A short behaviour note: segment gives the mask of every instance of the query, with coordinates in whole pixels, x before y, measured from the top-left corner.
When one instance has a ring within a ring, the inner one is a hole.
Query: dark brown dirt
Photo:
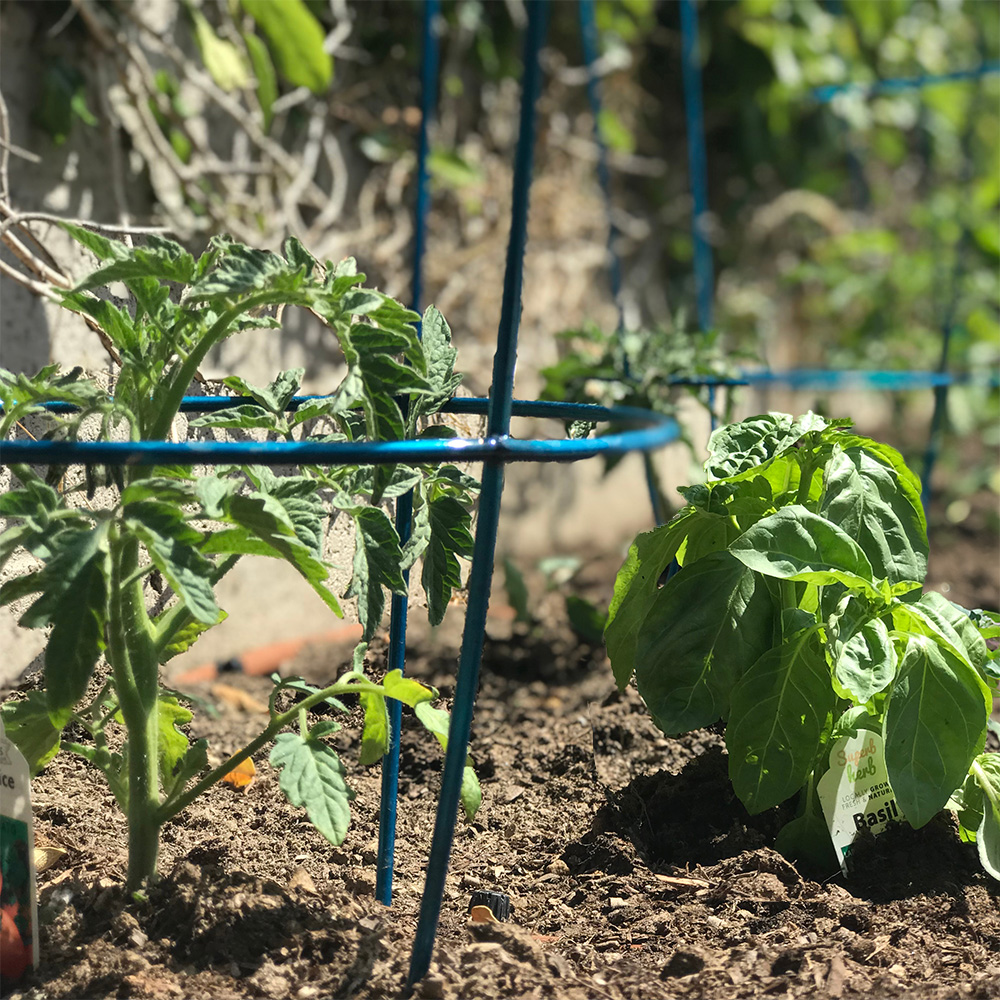
[[[710,729],[668,740],[653,727],[634,691],[615,692],[603,651],[579,645],[549,610],[545,627],[490,625],[472,747],[484,787],[484,805],[474,824],[459,822],[432,970],[415,992],[425,998],[705,998],[820,997],[994,998],[1000,994],[1000,885],[981,872],[975,852],[944,819],[916,832],[902,827],[870,844],[854,877],[813,881],[770,848],[780,817],[774,812],[750,818],[729,790],[721,736]],[[337,740],[357,793],[349,839],[338,849],[328,844],[287,804],[262,753],[255,782],[244,793],[218,786],[165,831],[160,882],[139,902],[123,893],[125,827],[111,797],[90,769],[63,754],[34,783],[39,838],[68,850],[60,864],[40,875],[43,967],[16,1000],[83,998],[375,998],[402,997],[423,880],[440,772],[440,754],[410,726],[403,732],[395,903],[386,909],[373,899],[380,771],[356,766],[356,734],[344,729]],[[451,695],[461,610],[453,609],[436,635],[415,627],[408,671]],[[202,717],[193,731],[210,735],[216,759],[243,744],[261,728],[261,717],[221,706],[218,718]],[[475,890],[502,891],[513,898],[513,918],[504,924],[470,924],[466,909]],[[952,543],[935,562],[938,579],[960,590],[966,578],[951,569],[991,551],[979,540],[962,552]],[[314,647],[289,669],[318,682],[333,677],[344,665]],[[238,676],[232,683],[266,702],[268,681]],[[607,599],[611,581],[603,571],[588,580]],[[380,670],[383,655],[376,649],[369,665]]]

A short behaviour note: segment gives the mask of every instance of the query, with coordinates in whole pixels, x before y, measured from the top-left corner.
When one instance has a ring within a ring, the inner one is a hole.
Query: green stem
[[[129,840],[127,886],[131,892],[155,876],[161,823],[158,816],[160,801],[158,766],[158,664],[145,605],[141,579],[133,577],[138,563],[139,547],[136,539],[126,535],[114,538],[112,553],[112,595],[108,627],[110,659],[127,735],[128,757],[128,836]]]
[[[809,460],[801,471],[799,485],[796,498],[797,503],[807,506],[812,480],[817,467]]]
[[[367,681],[346,681],[342,680],[303,699],[285,712],[273,717],[270,723],[260,735],[178,796],[163,803],[158,812],[159,821],[161,825],[174,817],[194,801],[198,796],[220,780],[234,768],[247,759],[272,740],[276,734],[286,726],[295,722],[304,713],[329,698],[349,694],[374,693],[385,695],[385,688]]]
[[[160,440],[165,438],[178,411],[186,391],[211,348],[226,335],[234,322],[243,314],[257,307],[277,301],[288,301],[287,294],[276,295],[275,291],[265,291],[251,295],[223,313],[187,356],[168,384],[159,395],[159,409],[157,417],[149,431],[149,439]]]

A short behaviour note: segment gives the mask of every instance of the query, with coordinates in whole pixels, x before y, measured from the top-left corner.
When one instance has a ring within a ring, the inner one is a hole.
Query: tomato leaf
[[[305,808],[313,825],[331,844],[338,845],[345,839],[350,819],[350,804],[353,794],[345,780],[345,770],[336,752],[329,746],[311,734],[305,738],[299,733],[278,733],[270,755],[270,764],[280,771],[279,785],[292,806]]]
[[[357,507],[350,511],[356,525],[355,548],[352,579],[346,596],[358,598],[358,616],[363,629],[363,641],[370,641],[381,623],[385,606],[384,588],[405,595],[407,591],[400,567],[401,555],[398,533],[385,513],[377,507]]]
[[[63,717],[68,721],[68,714],[50,713],[45,691],[31,691],[24,700],[5,702],[1,708],[5,733],[27,760],[32,777],[39,773],[59,751],[63,725],[57,725],[55,721]]]
[[[433,625],[441,624],[453,591],[461,587],[461,568],[458,557],[472,558],[473,538],[470,530],[471,516],[464,506],[455,498],[448,496],[440,496],[427,503],[430,538],[423,556],[421,582],[427,598],[429,622]]]

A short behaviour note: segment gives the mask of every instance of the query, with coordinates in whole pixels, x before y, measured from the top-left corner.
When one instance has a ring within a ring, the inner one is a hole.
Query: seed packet
[[[38,952],[37,901],[33,846],[34,839],[30,793],[30,773],[26,760],[4,733],[3,724],[0,719],[0,922],[0,987],[5,993],[37,966]]]

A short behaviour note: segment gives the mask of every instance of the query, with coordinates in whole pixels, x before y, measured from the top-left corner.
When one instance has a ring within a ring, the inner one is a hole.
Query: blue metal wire
[[[484,466],[463,640],[440,795],[426,879],[408,977],[410,988],[427,973],[430,963],[442,901],[468,747],[490,593],[504,472],[502,464],[494,459]],[[507,440],[513,407],[512,399],[521,299],[521,291],[534,146],[535,106],[541,83],[539,55],[544,41],[549,10],[547,0],[539,0],[529,5],[524,52],[524,68],[518,142],[515,158],[510,236],[508,245],[501,314],[487,421],[489,434],[509,449],[528,443]]]
[[[587,71],[587,93],[594,121],[594,135],[598,150],[598,177],[603,197],[608,225],[608,265],[612,294],[618,313],[617,330],[622,361],[622,373],[626,379],[632,377],[630,360],[625,350],[622,336],[625,329],[624,304],[622,298],[621,261],[617,248],[619,233],[614,221],[607,148],[601,127],[601,106],[600,87],[595,65],[599,54],[599,42],[596,24],[594,0],[578,0],[583,53]],[[645,480],[655,523],[663,524],[664,516],[662,501],[654,479],[653,469],[648,458],[644,463]]]
[[[697,320],[703,334],[713,328],[713,291],[714,279],[712,253],[707,237],[708,215],[708,195],[707,162],[697,6],[695,0],[680,0],[680,15],[682,39],[682,73],[688,148],[690,180],[693,203],[692,231]],[[714,387],[709,387],[707,400],[712,431],[717,427]]]
[[[512,410],[516,416],[552,417],[564,420],[612,421],[617,424],[638,424],[641,428],[589,439],[540,439],[520,440],[501,434],[479,439],[464,438],[342,443],[304,441],[300,442],[103,442],[12,440],[0,442],[0,464],[189,465],[254,464],[271,466],[288,465],[365,465],[402,463],[491,462],[572,462],[601,455],[616,456],[635,451],[653,450],[677,439],[680,430],[672,417],[630,407],[605,407],[582,404],[518,401]],[[489,402],[482,399],[463,399],[463,404],[479,404],[454,408],[452,412],[485,413]]]
[[[594,137],[598,150],[597,174],[603,195],[608,226],[608,240],[607,244],[609,275],[613,300],[618,311],[618,332],[623,331],[625,326],[624,311],[621,295],[621,263],[617,248],[619,233],[613,217],[608,160],[608,152],[601,127],[602,112],[599,80],[596,71],[596,64],[599,54],[598,36],[595,17],[595,0],[579,0],[579,13],[583,54],[587,72],[586,90],[594,122]],[[627,355],[624,359],[624,375],[629,378],[629,363]]]
[[[992,60],[981,63],[978,67],[941,74],[924,74],[912,77],[883,79],[868,83],[848,82],[821,86],[813,89],[810,96],[819,103],[827,103],[842,93],[860,93],[866,97],[876,96],[888,93],[896,93],[960,81],[976,80],[986,76],[1000,73],[1000,61]]]
[[[429,154],[429,126],[434,113],[439,57],[439,44],[435,25],[439,12],[439,0],[425,0],[423,8],[423,37],[421,87],[421,119],[418,151],[412,298],[412,309],[418,313],[422,313],[423,269],[429,196],[428,160]],[[390,698],[387,707],[388,747],[382,761],[379,838],[376,873],[376,898],[385,905],[391,905],[396,829],[402,703]],[[388,669],[405,672],[405,649],[409,595],[393,593],[390,602]],[[395,515],[396,527],[401,543],[408,541],[412,530],[413,492],[409,491],[397,500]],[[404,584],[408,591],[409,571],[405,569],[402,574]],[[418,337],[422,332],[417,322]]]
[[[694,265],[698,324],[702,332],[712,329],[713,280],[713,265],[711,248],[707,238],[708,212],[707,157],[706,151],[697,8],[694,0],[680,0],[682,43],[682,69],[691,189],[693,200],[693,219]]]

